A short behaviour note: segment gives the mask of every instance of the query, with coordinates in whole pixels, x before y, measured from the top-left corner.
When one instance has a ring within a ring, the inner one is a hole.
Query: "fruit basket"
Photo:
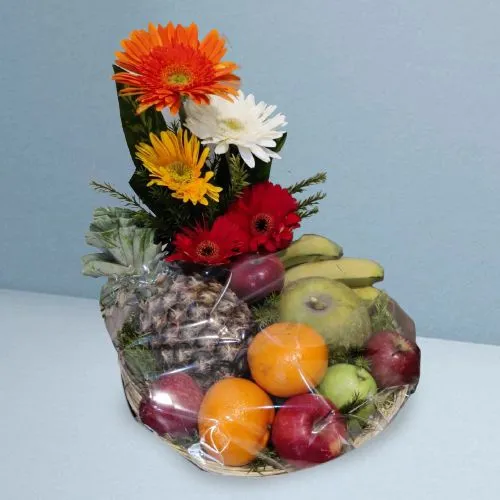
[[[285,118],[277,109],[240,92],[235,63],[224,61],[225,40],[214,30],[200,41],[196,25],[185,27],[171,23],[133,32],[123,43],[114,67],[121,122],[134,167],[130,182],[134,194],[122,193],[107,183],[92,182],[92,187],[123,202],[125,206],[96,208],[85,241],[99,251],[83,257],[83,274],[107,279],[101,290],[100,305],[105,324],[117,353],[125,396],[134,418],[199,468],[226,475],[262,476],[286,473],[328,461],[362,445],[387,426],[417,387],[420,371],[420,355],[413,321],[387,293],[373,285],[384,279],[384,267],[372,260],[345,256],[342,246],[318,234],[295,235],[296,230],[317,213],[326,193],[307,190],[327,180],[324,171],[286,187],[270,181],[271,169],[286,141]]]
[[[275,456],[274,450],[267,449],[258,454],[250,463],[242,466],[229,466],[222,460],[215,460],[204,452],[200,444],[199,435],[193,434],[188,438],[185,433],[179,438],[163,435],[162,423],[158,421],[154,411],[143,403],[155,399],[154,391],[157,390],[161,393],[170,391],[169,386],[155,387],[159,379],[147,372],[149,365],[144,372],[141,367],[137,370],[135,355],[125,349],[119,356],[124,391],[131,411],[135,418],[157,432],[163,440],[190,461],[203,470],[226,475],[252,476],[273,475],[290,472],[306,465],[290,464]],[[351,404],[349,409],[344,405],[345,418],[354,420],[349,427],[349,435],[342,444],[343,452],[356,448],[382,431],[396,415],[416,387],[416,379],[412,378],[410,384],[391,386],[378,390],[370,399],[370,403]],[[399,341],[401,335],[407,340],[409,346],[413,345],[415,331],[413,322],[396,303],[387,297],[371,303],[370,315],[373,325],[386,325],[391,328],[392,336],[391,340]],[[358,359],[357,364],[351,365],[340,363],[335,366],[352,367],[353,380],[360,380],[356,372],[366,373]],[[252,379],[248,367],[244,368],[240,366],[233,368],[233,372],[225,376],[237,374]],[[192,409],[188,409],[188,421],[193,416],[198,417],[199,408],[196,404]],[[196,379],[200,376],[190,363],[183,373],[191,373]],[[321,394],[311,383],[307,390],[312,394]],[[363,412],[362,407],[371,406],[367,416],[359,416]],[[207,372],[202,374],[199,384],[203,389]],[[171,420],[165,427],[171,426],[176,417],[170,414]],[[214,377],[219,380],[225,379],[218,372]],[[186,382],[190,384],[192,380],[181,378],[180,383]],[[280,403],[275,401],[272,406],[280,409]],[[349,380],[351,371],[345,374]],[[153,380],[152,385],[144,380]],[[236,352],[233,359],[238,359]],[[184,411],[188,405],[184,404]],[[305,464],[309,466],[315,462]]]

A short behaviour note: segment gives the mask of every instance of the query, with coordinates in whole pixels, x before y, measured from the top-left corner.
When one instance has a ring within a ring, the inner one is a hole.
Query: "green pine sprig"
[[[343,415],[348,416],[358,410],[362,407],[366,400],[360,396],[359,392],[354,392],[353,396],[350,401],[349,401],[339,408],[340,413]]]
[[[280,293],[274,293],[266,297],[263,301],[256,305],[251,306],[253,318],[259,330],[261,330],[274,323],[279,322],[280,318],[278,308],[280,297]]]
[[[300,201],[299,202],[297,211],[299,216],[303,219],[311,216],[319,212],[318,203],[326,197],[326,193],[319,191],[314,194]]]
[[[298,194],[303,192],[309,187],[314,185],[321,184],[325,183],[327,179],[327,175],[326,172],[320,172],[312,176],[303,180],[291,185],[287,189],[290,194]]]
[[[215,184],[223,188],[218,203],[211,203],[205,207],[201,216],[204,221],[210,224],[221,214],[226,212],[233,201],[234,201],[242,195],[243,190],[251,184],[249,177],[249,172],[238,155],[232,154],[216,156],[216,160],[209,160],[206,165],[208,169],[213,171],[216,177]]]
[[[138,343],[142,335],[136,326],[137,318],[132,318],[124,324],[117,337],[117,346],[127,363],[128,368],[139,377],[152,377],[156,374],[161,372],[161,368],[158,364],[152,350]]]
[[[150,379],[161,373],[161,367],[159,367],[154,355],[152,351],[148,349],[140,347],[136,347],[134,348],[127,348],[122,351],[122,354],[127,364],[128,369],[132,372],[139,378],[145,378]]]
[[[297,213],[302,219],[310,217],[318,213],[319,211],[318,205],[320,201],[326,197],[326,193],[319,191],[299,202]],[[288,192],[293,195],[303,193],[308,188],[314,185],[325,183],[327,178],[326,172],[320,172],[308,178],[298,182],[292,185],[287,188]]]
[[[230,176],[230,184],[227,196],[228,200],[232,201],[237,198],[240,197],[244,189],[250,185],[248,172],[241,160],[240,156],[231,154],[228,158],[228,165]]]
[[[330,365],[344,363],[350,364],[354,364],[361,367],[361,360],[364,354],[364,347],[356,347],[346,348],[338,347],[332,350],[330,355],[329,362]]]
[[[157,223],[155,216],[148,211],[139,201],[136,196],[127,194],[119,191],[110,184],[106,182],[102,183],[95,181],[91,181],[90,186],[97,192],[107,194],[116,199],[122,202],[125,206],[135,210],[134,220],[138,227],[156,227]]]
[[[393,316],[390,310],[390,297],[383,291],[375,300],[372,304],[370,309],[371,313],[371,324],[373,332],[378,332],[386,330],[397,330],[397,325]]]
[[[128,207],[139,209],[137,210],[146,211],[142,205],[136,197],[136,196],[120,192],[109,183],[106,182],[102,183],[92,180],[89,185],[97,192],[103,193],[107,194],[123,203]]]
[[[191,446],[200,442],[200,435],[196,431],[191,434],[187,435],[176,436],[172,436],[168,434],[165,434],[164,438],[173,443],[174,445],[182,447],[184,449],[189,449]]]
[[[254,473],[263,474],[267,468],[271,467],[281,469],[285,469],[289,467],[279,456],[277,452],[270,446],[261,451],[253,461],[249,465],[249,472]]]

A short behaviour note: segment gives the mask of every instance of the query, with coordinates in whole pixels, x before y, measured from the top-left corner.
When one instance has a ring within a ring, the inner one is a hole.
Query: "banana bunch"
[[[322,236],[311,234],[306,234],[294,242],[285,250],[277,254],[286,269],[285,278],[285,285],[307,277],[325,277],[339,281],[347,285],[363,300],[371,302],[376,299],[381,292],[371,285],[377,282],[382,281],[384,277],[384,270],[382,266],[373,260],[343,257],[343,250],[341,246]]]

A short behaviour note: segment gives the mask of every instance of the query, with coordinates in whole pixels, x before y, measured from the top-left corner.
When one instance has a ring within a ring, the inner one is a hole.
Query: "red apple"
[[[371,367],[370,371],[375,379],[379,388],[384,388],[417,383],[420,375],[420,349],[414,342],[393,331],[383,331],[375,334],[369,339],[366,345],[366,358],[369,360]]]
[[[318,394],[303,394],[288,399],[278,411],[273,424],[271,440],[280,457],[298,466],[306,466],[310,464],[326,462],[340,455],[347,440],[347,429],[343,418],[339,411],[329,400]]]
[[[144,424],[162,436],[166,434],[173,436],[190,435],[197,427],[197,418],[203,395],[201,388],[190,376],[184,373],[168,373],[161,376],[150,385],[149,397],[142,399],[139,410],[139,417]]]
[[[231,267],[231,274],[232,272],[230,287],[240,299],[250,302],[264,298],[273,292],[280,292],[284,285],[284,281],[285,269],[280,259],[275,255],[263,255],[249,254],[241,257],[234,262]]]

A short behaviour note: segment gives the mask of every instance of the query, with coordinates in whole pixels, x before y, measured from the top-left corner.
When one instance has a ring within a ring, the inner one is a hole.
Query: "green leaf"
[[[130,186],[148,208],[158,216],[161,212],[161,206],[154,202],[152,198],[147,184],[149,176],[141,161],[136,156],[136,146],[142,142],[150,142],[149,133],[161,134],[160,132],[169,129],[161,112],[156,111],[153,107],[149,108],[139,115],[136,113],[137,103],[136,99],[132,96],[120,96],[120,92],[125,86],[116,82],[116,87],[118,98],[119,108],[122,126],[126,141],[132,160],[135,166],[135,171],[129,182]],[[113,69],[115,74],[123,71],[114,64]]]
[[[249,183],[254,184],[260,182],[268,181],[270,177],[271,170],[272,164],[272,159],[267,163],[255,157],[255,167],[252,169],[250,169],[249,178]],[[285,132],[280,138],[276,139],[276,146],[270,149],[275,152],[279,152],[283,147],[286,141],[287,133]]]
[[[251,184],[253,184],[268,181],[270,177],[271,168],[272,164],[272,160],[266,163],[256,158],[255,163],[255,167],[250,170],[250,174],[249,176]]]
[[[285,132],[280,138],[276,139],[276,145],[272,150],[277,153],[281,151],[284,146],[287,137],[287,133]]]
[[[229,168],[228,158],[232,156],[239,156],[237,148],[231,145],[228,154],[218,156],[219,160],[217,163],[217,166],[213,183],[217,186],[221,187],[224,190],[220,193],[225,193],[229,187],[231,182],[230,167]]]
[[[118,99],[121,121],[127,145],[131,156],[136,168],[142,168],[142,164],[136,157],[136,145],[142,142],[149,142],[149,135],[151,132],[158,134],[163,130],[168,129],[165,120],[161,112],[156,111],[152,106],[140,114],[136,114],[137,102],[134,96],[120,96],[120,92],[125,86],[116,82],[116,87]],[[113,69],[115,74],[123,71],[114,64]]]

